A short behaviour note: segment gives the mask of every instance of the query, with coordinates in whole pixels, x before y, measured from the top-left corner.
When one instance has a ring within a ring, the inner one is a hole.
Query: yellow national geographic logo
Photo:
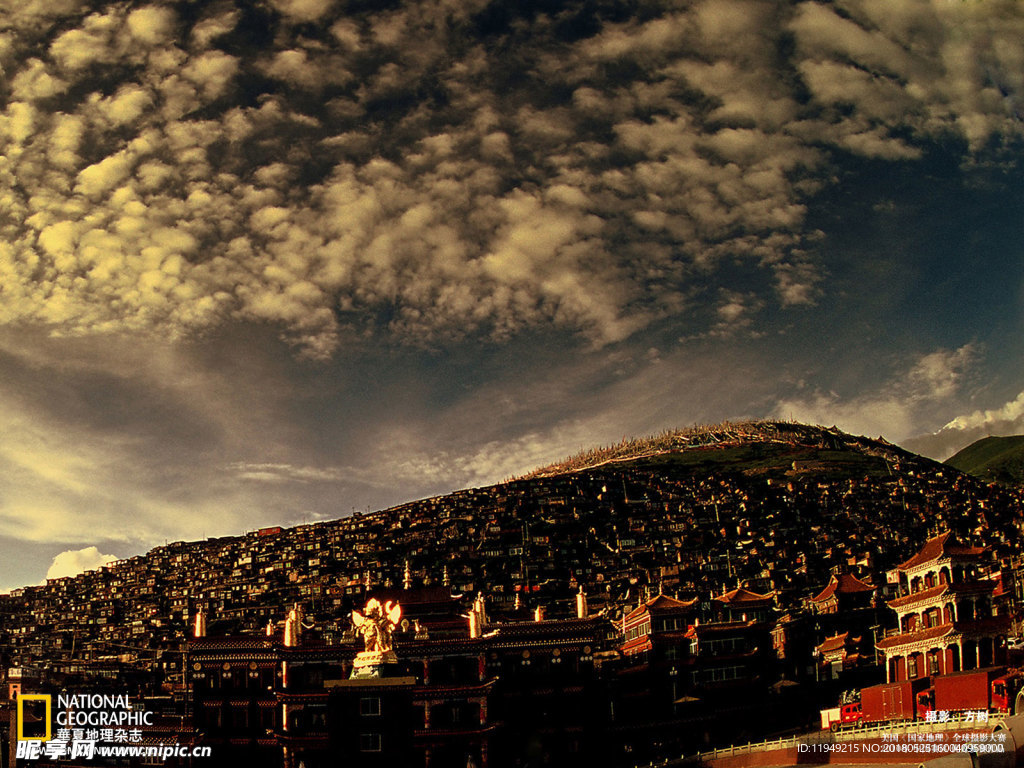
[[[52,697],[48,694],[19,694],[17,700],[18,740],[34,740],[47,741],[51,740],[52,706]]]

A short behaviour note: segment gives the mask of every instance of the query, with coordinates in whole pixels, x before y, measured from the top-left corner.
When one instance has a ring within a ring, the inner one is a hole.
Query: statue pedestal
[[[380,678],[393,676],[388,673],[397,670],[398,658],[393,650],[386,651],[363,651],[358,653],[354,659],[353,668],[350,679]]]

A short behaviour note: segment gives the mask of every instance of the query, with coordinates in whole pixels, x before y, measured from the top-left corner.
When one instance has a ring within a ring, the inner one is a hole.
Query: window
[[[917,656],[912,656],[907,661],[908,679],[916,679],[918,676],[918,669]]]
[[[360,752],[381,752],[381,735],[378,733],[364,733],[360,735]]]
[[[379,697],[364,697],[360,699],[360,716],[379,716],[381,713],[381,702]]]
[[[718,638],[705,641],[705,652],[712,655],[740,652],[744,650],[744,642],[742,638],[734,637],[729,638]]]
[[[931,654],[929,658],[930,664],[930,675],[937,675],[940,673],[939,666],[939,660],[937,654]]]
[[[307,726],[310,730],[317,731],[322,731],[326,730],[326,721],[327,717],[325,707],[313,705],[307,712]]]
[[[743,669],[738,666],[723,667],[713,668],[706,670],[706,679],[712,682],[718,682],[738,679],[743,676]]]

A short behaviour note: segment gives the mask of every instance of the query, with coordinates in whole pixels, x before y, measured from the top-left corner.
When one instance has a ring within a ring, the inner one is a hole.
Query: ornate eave
[[[1009,627],[1010,621],[1008,617],[992,617],[968,622],[948,623],[935,627],[885,638],[876,644],[876,649],[882,651],[888,655],[902,655],[932,648],[940,641],[943,646],[964,640],[976,640],[988,638],[1006,631]]]
[[[942,566],[952,566],[952,559],[948,554],[944,554],[937,557],[919,564],[907,569],[901,569],[908,579],[911,579],[918,575],[924,575],[929,572],[941,570]]]
[[[945,597],[950,591],[950,584],[941,584],[930,588],[898,597],[887,602],[888,606],[899,613],[909,610],[919,610],[921,606],[927,605],[930,607],[933,602]]]
[[[891,648],[902,647],[906,645],[920,643],[929,643],[946,636],[958,628],[952,623],[947,623],[934,627],[921,629],[911,632],[898,634],[887,637],[876,643],[876,649],[885,651]]]
[[[964,637],[963,633],[957,631],[951,627],[947,633],[917,640],[912,640],[884,647],[880,644],[876,645],[876,649],[881,650],[888,656],[906,656],[919,652],[923,654],[937,647],[943,647],[961,641]]]

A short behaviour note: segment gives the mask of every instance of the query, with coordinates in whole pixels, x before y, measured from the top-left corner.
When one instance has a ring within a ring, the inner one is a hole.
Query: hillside
[[[614,445],[594,448],[524,475],[522,479],[546,477],[593,468],[606,464],[627,462],[672,454],[681,462],[741,462],[755,446],[772,445],[795,447],[802,444],[808,448],[841,450],[845,447],[866,455],[885,456],[891,461],[913,455],[883,440],[872,440],[843,433],[837,429],[810,426],[794,422],[752,421],[748,422],[726,422],[665,431],[658,435],[639,438],[627,438]],[[716,451],[710,454],[701,449],[739,447],[740,452]]]
[[[369,588],[401,587],[407,569],[413,585],[448,584],[455,594],[485,593],[496,615],[511,608],[518,594],[526,606],[546,605],[550,616],[571,614],[579,586],[589,594],[592,608],[617,617],[643,595],[662,590],[682,596],[719,594],[740,584],[760,592],[777,591],[782,607],[795,607],[824,586],[832,569],[842,565],[879,584],[886,570],[912,554],[937,527],[951,527],[965,540],[991,545],[998,556],[1019,555],[1024,505],[1020,491],[988,484],[890,444],[829,429],[789,423],[757,422],[678,431],[591,452],[526,478],[409,503],[383,511],[283,530],[273,529],[211,540],[173,543],[97,571],[16,591],[1,601],[0,651],[12,658],[65,658],[72,651],[100,656],[133,648],[140,664],[151,649],[177,648],[200,606],[208,612],[212,631],[258,632],[270,621],[279,623],[289,605],[302,602],[325,637],[338,637]]]
[[[961,471],[988,482],[996,482],[1012,485],[1024,485],[1024,435],[999,437],[995,436],[986,437],[971,444],[948,459],[945,463]]]

